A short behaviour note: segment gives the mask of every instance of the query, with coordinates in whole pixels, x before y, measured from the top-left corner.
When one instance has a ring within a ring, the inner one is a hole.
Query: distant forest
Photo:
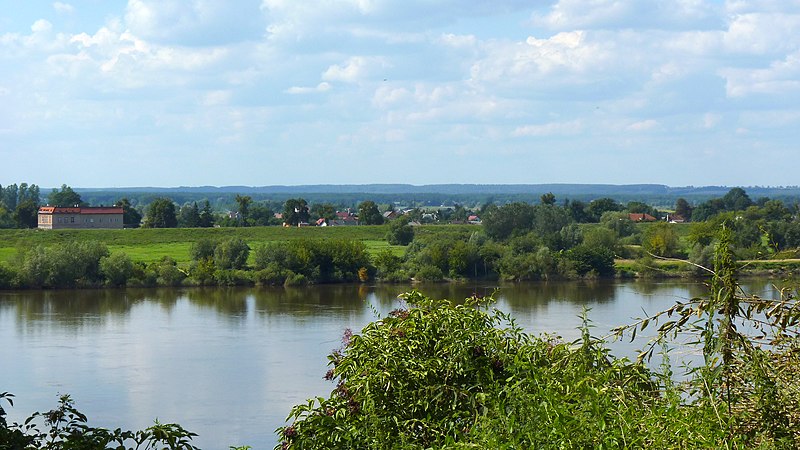
[[[548,193],[554,194],[560,203],[567,200],[588,202],[600,198],[611,198],[622,203],[633,201],[642,202],[657,208],[671,209],[679,197],[695,205],[724,195],[732,188],[727,186],[676,187],[654,184],[613,185],[607,184],[451,184],[425,185],[385,184],[367,184],[362,185],[313,185],[252,187],[248,186],[234,186],[216,187],[210,186],[163,188],[151,187],[109,188],[74,188],[85,202],[92,205],[111,205],[126,196],[134,206],[147,205],[157,198],[167,196],[180,205],[189,202],[199,202],[208,200],[215,210],[222,210],[234,204],[236,195],[248,195],[256,202],[272,202],[281,203],[290,198],[302,197],[310,203],[325,203],[354,208],[363,201],[370,200],[380,204],[392,204],[413,207],[462,205],[468,207],[479,207],[490,203],[501,204],[516,202],[537,203],[542,195]],[[747,186],[746,190],[749,196],[755,200],[766,197],[790,205],[800,202],[800,186]]]

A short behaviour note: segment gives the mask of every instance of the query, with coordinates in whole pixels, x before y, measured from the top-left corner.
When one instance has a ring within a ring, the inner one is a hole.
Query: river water
[[[346,328],[355,331],[398,306],[397,294],[410,290],[410,286],[335,285],[303,288],[70,290],[9,292],[0,291],[0,390],[16,394],[14,408],[8,408],[10,421],[22,421],[32,412],[53,409],[59,394],[70,394],[93,426],[142,430],[158,419],[161,423],[176,422],[200,435],[193,442],[202,449],[226,449],[231,445],[250,445],[255,449],[272,448],[276,442],[274,430],[282,425],[292,406],[314,396],[327,396],[334,386],[323,378],[327,368],[327,355],[338,346]],[[685,282],[608,281],[604,282],[535,283],[503,285],[496,294],[497,308],[511,313],[519,325],[532,334],[555,333],[570,341],[579,337],[580,313],[588,307],[594,335],[603,337],[614,326],[706,292],[704,284]],[[495,285],[445,284],[417,286],[424,294],[438,298],[462,299],[476,293],[483,295],[493,293]],[[644,341],[632,343],[618,342],[611,345],[614,355],[633,356]],[[746,287],[752,294],[773,295],[770,281],[748,283]]]

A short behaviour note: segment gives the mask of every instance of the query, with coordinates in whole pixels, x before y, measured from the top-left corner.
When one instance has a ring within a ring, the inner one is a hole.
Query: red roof
[[[658,220],[654,217],[646,213],[630,213],[628,218],[632,221],[641,222],[650,222]]]
[[[39,208],[39,213],[42,214],[123,214],[123,207],[62,207],[44,206]]]

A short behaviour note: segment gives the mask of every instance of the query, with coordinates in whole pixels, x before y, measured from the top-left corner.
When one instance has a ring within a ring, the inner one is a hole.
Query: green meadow
[[[342,239],[362,241],[370,253],[375,254],[384,249],[389,249],[398,256],[403,256],[406,247],[389,245],[385,238],[387,226],[375,226],[285,228],[281,227],[213,228],[132,229],[112,230],[38,230],[0,229],[0,260],[11,264],[18,254],[36,245],[49,245],[70,241],[87,241],[92,240],[104,243],[111,252],[125,252],[132,260],[150,263],[169,255],[181,265],[190,262],[189,251],[192,244],[203,239],[220,239],[232,237],[239,237],[246,241],[251,248],[268,243],[298,239]],[[419,234],[457,233],[477,230],[474,226],[458,225],[456,226],[425,226],[418,229]]]

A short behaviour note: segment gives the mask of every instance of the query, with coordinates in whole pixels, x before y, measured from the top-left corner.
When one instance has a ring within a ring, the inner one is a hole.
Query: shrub
[[[219,285],[230,286],[238,286],[251,285],[253,282],[248,272],[243,270],[225,269],[218,269],[215,273],[214,277]]]
[[[199,285],[212,285],[215,279],[215,273],[217,270],[213,258],[207,257],[199,260],[193,261],[190,267],[189,273],[192,279]]]
[[[157,274],[157,283],[161,285],[170,286],[176,286],[180,285],[187,275],[187,274],[178,268],[175,260],[169,257],[165,256],[158,262],[151,264],[150,268]]]
[[[69,395],[62,395],[57,408],[45,413],[34,413],[21,425],[7,423],[5,410],[0,404],[0,449],[6,450],[25,449],[61,450],[73,449],[78,450],[128,449],[199,450],[190,443],[196,435],[177,424],[162,424],[157,421],[153,426],[139,431],[124,431],[120,429],[111,430],[89,426],[87,417],[74,407],[74,403]],[[13,395],[2,391],[0,401],[7,401],[11,405]]]
[[[215,250],[218,244],[217,241],[209,239],[202,239],[193,243],[190,248],[190,256],[193,261],[199,261],[207,259],[213,259],[215,254]]]
[[[0,263],[0,289],[10,289],[16,287],[17,281],[17,273],[10,267],[3,263]]]
[[[273,285],[271,286],[283,285],[286,280],[289,273],[288,271],[282,269],[275,264],[271,264],[265,268],[254,272],[253,275],[253,280],[256,284],[263,285]]]
[[[418,281],[441,281],[444,279],[444,275],[442,271],[438,267],[431,265],[424,265],[417,271],[414,278]]]
[[[245,267],[249,256],[250,248],[242,238],[231,238],[218,243],[214,250],[214,264],[220,269],[241,269]]]
[[[299,274],[291,272],[289,272],[286,277],[284,281],[284,286],[302,286],[308,284],[308,279],[303,274]]]
[[[606,350],[586,332],[576,348],[548,338],[534,339],[526,335],[503,313],[483,309],[491,299],[470,298],[463,304],[431,299],[413,292],[404,296],[410,307],[393,311],[389,316],[367,325],[358,336],[346,331],[340,348],[329,355],[330,367],[325,377],[338,383],[329,398],[319,398],[294,407],[290,415],[293,422],[279,430],[283,448],[455,448],[460,443],[466,448],[481,448],[470,444],[502,433],[506,445],[490,445],[484,448],[592,447],[600,444],[614,448],[613,442],[626,432],[635,435],[635,426],[625,422],[653,398],[654,386],[643,366],[622,361],[609,361]],[[609,438],[603,440],[601,436],[605,427]],[[511,421],[507,416],[519,412]]]
[[[604,277],[613,276],[615,272],[614,261],[614,253],[609,249],[601,247],[590,247],[582,244],[571,249],[565,253],[566,258],[572,262],[574,269],[579,276],[584,276],[592,272],[596,273],[599,276]]]
[[[74,240],[49,247],[39,245],[32,248],[23,255],[20,271],[20,277],[23,284],[32,287],[72,287],[81,283],[88,284],[102,280],[100,269],[100,259],[109,255],[108,249],[104,244],[94,241],[78,242]]]
[[[389,223],[388,230],[386,238],[389,243],[393,245],[407,245],[413,241],[415,232],[413,227],[409,225],[409,219],[406,217],[401,217],[394,220]]]
[[[111,285],[116,286],[124,286],[134,273],[134,265],[130,258],[124,253],[114,253],[107,257],[102,257],[100,260],[100,270],[102,274]]]
[[[254,257],[256,269],[262,270],[268,267],[272,267],[303,275],[306,282],[322,282],[359,281],[359,269],[366,268],[370,274],[374,271],[364,244],[360,241],[340,240],[296,240],[269,244],[256,248]]]

